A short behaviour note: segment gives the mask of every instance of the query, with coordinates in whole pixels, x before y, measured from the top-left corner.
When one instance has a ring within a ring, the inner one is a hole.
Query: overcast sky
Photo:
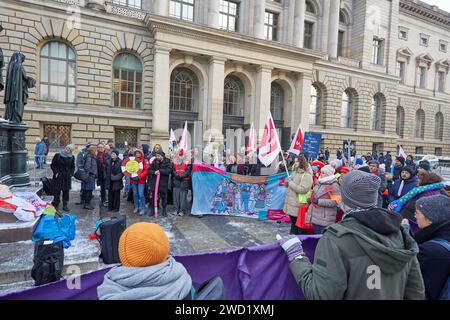
[[[432,5],[436,5],[440,7],[442,9],[448,12],[450,12],[450,1],[448,0],[421,0],[424,2],[428,3]]]

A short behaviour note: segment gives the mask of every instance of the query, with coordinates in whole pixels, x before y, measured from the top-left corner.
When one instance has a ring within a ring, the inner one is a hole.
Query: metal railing
[[[46,177],[51,178],[53,174],[50,165],[50,158],[47,156],[33,156],[29,155],[27,161],[27,171],[30,177],[30,181],[31,185],[37,187],[41,185],[41,178],[45,176]]]

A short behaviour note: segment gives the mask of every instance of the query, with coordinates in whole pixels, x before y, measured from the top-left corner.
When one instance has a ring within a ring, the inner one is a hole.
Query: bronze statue
[[[28,96],[28,88],[35,88],[36,81],[27,75],[23,66],[23,62],[25,61],[25,55],[21,52],[15,52],[12,56],[7,68],[4,102],[6,107],[5,112],[5,120],[9,120],[12,123],[22,123],[22,119],[25,105],[27,104]]]

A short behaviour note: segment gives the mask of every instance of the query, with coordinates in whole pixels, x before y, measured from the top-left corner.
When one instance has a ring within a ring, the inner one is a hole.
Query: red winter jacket
[[[148,160],[142,157],[136,157],[135,160],[139,162],[142,162],[143,160],[143,169],[139,175],[138,176],[138,180],[136,180],[130,179],[130,183],[133,184],[146,184],[148,174],[148,170],[150,165]]]

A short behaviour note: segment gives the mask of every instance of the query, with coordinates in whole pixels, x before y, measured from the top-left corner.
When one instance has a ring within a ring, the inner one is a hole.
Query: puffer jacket
[[[297,217],[298,215],[298,210],[300,205],[299,202],[299,195],[302,194],[306,195],[309,190],[311,190],[313,181],[312,180],[312,175],[308,173],[301,169],[295,172],[291,177],[292,180],[289,181],[285,201],[284,212],[290,216]]]
[[[338,207],[338,203],[331,199],[330,195],[340,196],[340,188],[335,176],[334,179],[329,180],[325,182],[320,182],[320,178],[316,183],[313,190],[313,197],[318,198],[318,205],[310,205],[307,212],[306,221],[315,225],[322,226],[328,226],[336,222],[336,216]]]

